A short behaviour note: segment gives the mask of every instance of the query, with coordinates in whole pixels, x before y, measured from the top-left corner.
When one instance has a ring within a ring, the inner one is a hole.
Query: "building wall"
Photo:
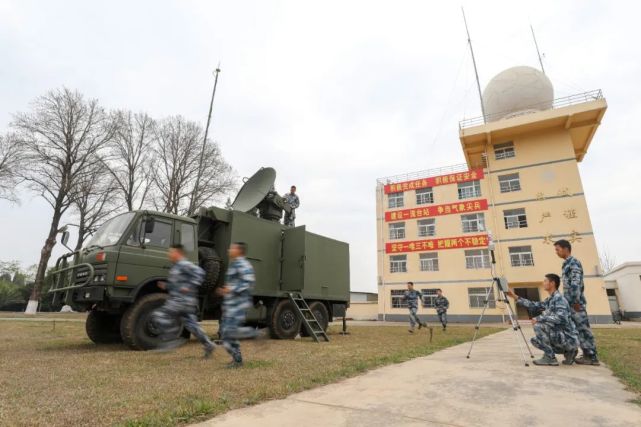
[[[606,276],[606,281],[616,281],[617,293],[621,309],[627,318],[637,319],[641,318],[641,263],[627,263],[616,268]]]
[[[484,211],[486,229],[490,231],[496,246],[496,274],[507,278],[512,288],[538,288],[541,301],[547,296],[540,283],[546,273],[561,274],[562,260],[555,255],[553,242],[564,237],[573,243],[573,255],[581,261],[584,269],[588,312],[594,322],[611,322],[611,316],[602,278],[599,274],[597,249],[571,137],[568,131],[561,129],[517,135],[508,135],[486,146],[488,157],[481,185],[481,196],[470,200],[488,199],[488,209]],[[487,286],[491,281],[491,269],[467,269],[465,263],[465,249],[454,248],[438,250],[439,271],[419,271],[419,252],[402,253],[407,256],[407,273],[390,273],[390,254],[386,252],[386,243],[394,242],[389,236],[390,221],[385,221],[385,212],[400,210],[388,208],[389,195],[384,194],[384,183],[377,186],[377,217],[379,284],[379,317],[406,317],[407,309],[393,308],[389,291],[404,289],[406,281],[413,281],[417,289],[442,288],[451,303],[450,318],[454,321],[476,319],[481,312],[481,308],[470,308],[467,288]],[[460,214],[435,216],[436,236],[423,238],[418,237],[417,219],[405,219],[405,241],[425,239],[463,237],[482,233],[463,233]],[[509,248],[515,246],[531,246],[534,265],[513,267],[510,262]],[[458,202],[457,184],[433,186],[434,205]],[[524,208],[528,227],[506,229],[504,223],[504,209]],[[519,173],[520,191],[500,193],[499,176]],[[515,156],[498,160],[494,156],[493,145],[513,141]],[[404,209],[416,208],[416,190],[404,191]],[[490,321],[499,320],[505,311],[499,306],[486,312]],[[419,313],[424,315],[435,314],[433,309],[420,308]]]
[[[378,316],[378,306],[377,302],[351,302],[350,306],[347,310],[346,318],[354,320],[377,320]]]

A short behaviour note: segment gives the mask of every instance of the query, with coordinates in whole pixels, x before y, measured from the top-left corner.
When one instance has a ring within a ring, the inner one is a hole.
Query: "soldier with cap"
[[[427,324],[420,320],[417,314],[419,300],[422,300],[422,294],[418,291],[414,290],[414,286],[413,282],[407,282],[407,289],[403,295],[403,300],[406,301],[409,311],[409,315],[410,327],[409,332],[413,333],[417,323],[420,330],[423,327],[427,327]]]
[[[291,185],[290,192],[283,196],[284,201],[289,205],[291,209],[290,212],[285,212],[284,219],[284,225],[292,227],[295,227],[295,217],[296,219],[295,211],[300,205],[300,201],[298,196],[296,193],[296,185]]]
[[[555,354],[565,354],[563,364],[571,365],[574,361],[579,343],[578,335],[570,314],[570,307],[567,301],[558,290],[560,283],[560,277],[555,274],[547,274],[543,282],[543,287],[551,295],[542,302],[536,302],[521,298],[511,291],[507,293],[516,301],[517,305],[527,308],[529,313],[533,314],[532,321],[536,336],[530,340],[534,346],[544,352],[544,356],[540,359],[532,361],[535,365],[552,366],[559,366]]]
[[[169,272],[168,280],[159,284],[160,288],[166,290],[169,296],[163,306],[153,312],[152,318],[160,330],[159,336],[162,342],[156,350],[165,351],[173,349],[184,343],[186,339],[179,337],[180,328],[181,324],[202,343],[204,350],[204,357],[209,359],[214,349],[214,345],[199,325],[196,314],[198,310],[198,288],[202,284],[205,274],[201,268],[186,259],[183,246],[179,243],[171,246],[168,252],[168,256],[173,265]]]
[[[434,303],[440,323],[441,323],[444,331],[446,330],[447,324],[447,311],[449,308],[449,301],[443,294],[442,290],[439,288],[437,291],[437,296],[434,301]]]
[[[580,346],[582,350],[582,356],[575,360],[577,364],[598,366],[600,363],[597,356],[597,351],[594,337],[590,327],[588,316],[586,310],[587,301],[584,294],[583,270],[580,261],[571,255],[572,248],[570,242],[562,239],[554,243],[555,253],[564,260],[562,267],[563,293],[571,308],[571,316],[579,335]]]

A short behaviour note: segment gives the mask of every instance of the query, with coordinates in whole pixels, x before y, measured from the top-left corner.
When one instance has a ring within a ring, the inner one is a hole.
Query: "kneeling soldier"
[[[515,300],[517,304],[527,308],[529,312],[536,312],[538,316],[531,318],[536,336],[530,340],[533,345],[544,352],[544,356],[540,359],[532,362],[536,365],[559,366],[555,354],[565,354],[564,364],[572,364],[576,356],[579,343],[577,331],[572,321],[568,302],[558,290],[560,283],[560,277],[555,274],[547,274],[543,282],[544,289],[551,295],[542,302],[534,302],[517,296],[511,290],[508,294]]]
[[[437,296],[434,301],[435,306],[439,320],[443,327],[444,332],[447,326],[447,311],[449,307],[449,303],[448,298],[444,297],[441,289],[437,289]]]

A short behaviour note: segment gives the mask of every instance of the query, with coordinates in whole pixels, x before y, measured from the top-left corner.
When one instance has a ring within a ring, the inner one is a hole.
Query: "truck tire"
[[[131,348],[137,350],[148,350],[156,348],[161,342],[156,328],[151,320],[151,316],[154,311],[164,304],[168,297],[166,293],[151,293],[153,294],[144,295],[126,310],[122,318],[120,326],[120,331],[123,342]],[[179,333],[182,336],[182,327]]]
[[[323,331],[327,331],[328,326],[329,322],[329,313],[326,305],[319,301],[313,301],[309,306],[310,310],[314,315],[317,320]],[[305,327],[301,324],[301,336],[309,336]]]
[[[301,321],[292,302],[286,299],[281,299],[275,303],[270,316],[270,333],[273,338],[282,339],[293,339],[298,335],[301,327]]]
[[[219,279],[222,267],[222,260],[214,249],[206,247],[201,247],[198,252],[199,256],[199,264],[205,272],[205,278],[201,287],[202,291],[206,294],[215,289]]]
[[[120,316],[96,310],[89,311],[86,321],[86,332],[91,341],[97,344],[106,344],[117,343],[122,341],[119,330],[120,328]]]

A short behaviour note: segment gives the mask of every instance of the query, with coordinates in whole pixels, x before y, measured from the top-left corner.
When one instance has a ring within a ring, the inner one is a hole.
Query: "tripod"
[[[485,312],[489,306],[490,301],[489,297],[496,283],[498,293],[498,297],[495,301],[504,302],[507,308],[507,311],[519,350],[523,362],[525,366],[530,366],[527,359],[525,349],[529,352],[530,358],[535,358],[530,348],[526,338],[514,312],[504,291],[507,287],[507,280],[496,277],[495,272],[495,259],[493,246],[492,243],[490,247],[491,259],[492,283],[487,289],[483,308],[476,325],[474,335],[468,353],[466,357],[469,359],[483,319]]]

